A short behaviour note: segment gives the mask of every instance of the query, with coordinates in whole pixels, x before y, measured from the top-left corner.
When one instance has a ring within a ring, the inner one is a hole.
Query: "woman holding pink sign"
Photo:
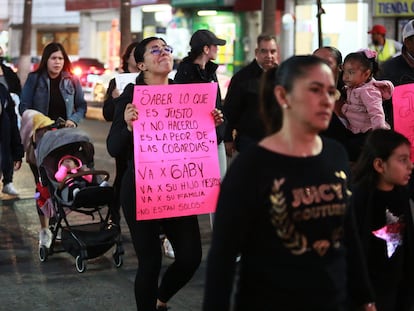
[[[132,104],[134,89],[134,85],[129,84],[121,95],[116,99],[114,119],[107,140],[107,147],[110,154],[115,157],[123,153],[128,156],[128,166],[122,180],[120,198],[121,196],[121,205],[127,222],[138,261],[138,268],[135,280],[135,294],[137,310],[144,311],[167,310],[167,302],[190,280],[200,264],[202,254],[200,232],[197,216],[190,216],[140,221],[136,221],[136,196],[133,136],[133,123],[139,119],[139,110]],[[137,79],[137,85],[167,85],[173,82],[167,78],[173,66],[172,47],[168,46],[162,38],[150,37],[143,40],[136,46],[134,55],[138,68],[141,72]],[[175,253],[175,260],[167,269],[159,282],[162,257],[162,253],[159,236],[161,226],[170,241]],[[214,110],[212,114],[217,126],[223,122],[222,114]]]

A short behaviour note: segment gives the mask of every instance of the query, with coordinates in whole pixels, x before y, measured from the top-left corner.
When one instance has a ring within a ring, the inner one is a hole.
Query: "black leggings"
[[[142,311],[156,311],[156,299],[158,299],[163,302],[168,302],[170,298],[180,290],[193,276],[200,264],[202,255],[200,231],[197,216],[190,216],[175,218],[157,220],[135,221],[135,191],[131,191],[130,187],[124,178],[121,193],[121,204],[130,232],[135,251],[138,259],[138,267],[135,280],[135,295],[137,310]],[[167,269],[162,277],[159,286],[158,281],[161,268],[162,256],[161,242],[159,237],[161,225],[170,242],[175,252],[175,260]],[[132,181],[129,185],[135,185]]]
[[[127,167],[127,160],[125,156],[122,156],[115,158],[116,170],[116,175],[113,183],[114,193],[114,198],[113,203],[111,207],[112,219],[113,222],[119,224],[121,215],[120,214],[120,192],[122,180],[123,175]]]

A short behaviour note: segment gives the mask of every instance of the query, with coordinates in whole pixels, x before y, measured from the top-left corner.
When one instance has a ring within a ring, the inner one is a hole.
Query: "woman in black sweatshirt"
[[[208,256],[207,273],[203,311],[228,311],[233,300],[235,311],[289,311],[294,310],[335,311],[346,310],[350,294],[356,304],[363,306],[363,310],[375,310],[359,239],[356,234],[354,220],[348,205],[350,194],[348,187],[350,172],[346,152],[340,144],[330,139],[319,136],[319,132],[327,128],[333,111],[336,89],[334,78],[331,69],[320,59],[314,56],[293,56],[281,64],[278,69],[271,69],[266,72],[263,87],[263,115],[272,135],[265,137],[257,146],[238,156],[230,167],[222,184],[217,208],[211,248]],[[241,257],[239,264],[234,300],[231,295],[235,278],[236,258],[240,253]],[[348,284],[352,289],[348,295]]]

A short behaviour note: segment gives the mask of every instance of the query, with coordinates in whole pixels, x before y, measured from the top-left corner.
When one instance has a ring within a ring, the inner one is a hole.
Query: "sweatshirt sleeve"
[[[107,149],[109,153],[112,157],[118,157],[128,151],[132,149],[133,139],[132,132],[128,131],[127,124],[124,119],[124,112],[127,104],[132,103],[134,86],[133,84],[129,84],[125,89],[121,96],[113,100],[115,108],[114,113],[114,117],[107,139]]]
[[[355,208],[354,203],[351,203],[351,205],[348,209],[345,221],[345,241],[347,249],[348,275],[348,286],[352,303],[356,306],[360,306],[367,303],[374,302],[374,292],[370,280],[365,256],[363,252],[361,241],[357,229],[354,210]],[[352,198],[351,202],[355,202]]]
[[[222,184],[218,201],[215,217],[211,247],[208,255],[205,291],[203,306],[203,311],[226,311],[230,310],[230,304],[235,275],[236,265],[236,259],[242,248],[243,237],[246,233],[249,227],[248,222],[249,217],[248,210],[248,206],[252,206],[251,202],[252,200],[254,179],[251,175],[252,169],[247,165],[246,160],[242,160],[240,155],[232,164],[227,172]]]
[[[225,142],[233,141],[233,130],[237,129],[241,116],[245,109],[243,105],[244,102],[241,97],[241,94],[244,94],[243,89],[242,91],[243,85],[237,75],[231,79],[225,99],[223,107],[225,116],[227,121],[224,138]]]
[[[110,80],[108,88],[106,93],[104,102],[103,107],[103,115],[106,121],[113,121],[114,117],[115,107],[114,102],[114,98],[112,97],[112,93],[116,86],[115,78],[114,78]]]

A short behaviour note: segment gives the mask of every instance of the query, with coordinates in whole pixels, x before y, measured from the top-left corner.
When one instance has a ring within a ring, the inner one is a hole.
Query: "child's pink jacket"
[[[382,104],[384,100],[391,98],[394,88],[394,86],[391,81],[386,80],[380,81],[376,81],[375,79],[371,79],[370,81],[360,86],[353,88],[347,88],[347,100],[342,107],[342,111],[348,121],[348,128],[354,133],[364,133],[370,130],[379,128],[388,129],[390,128],[389,124],[385,121],[385,116]]]

